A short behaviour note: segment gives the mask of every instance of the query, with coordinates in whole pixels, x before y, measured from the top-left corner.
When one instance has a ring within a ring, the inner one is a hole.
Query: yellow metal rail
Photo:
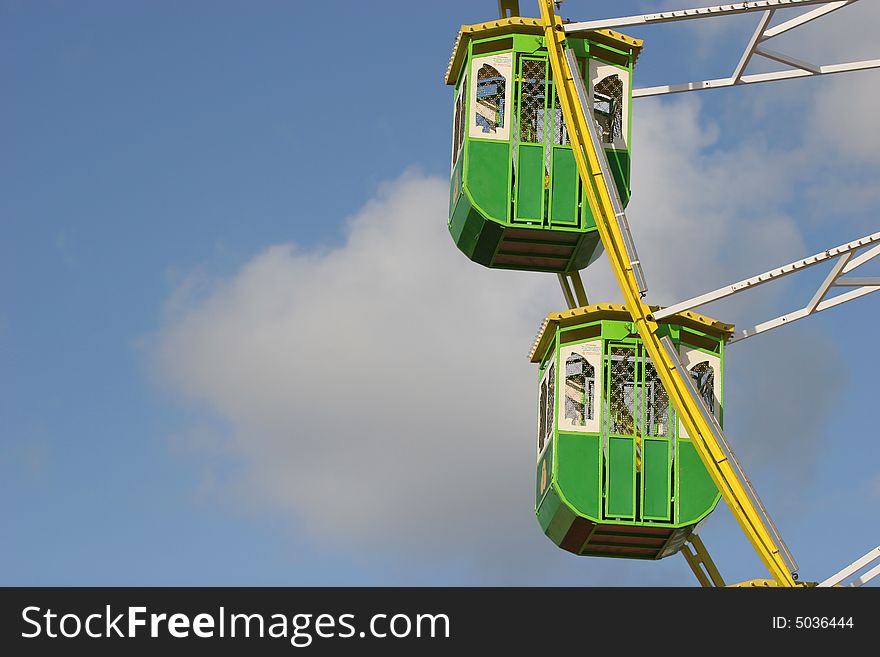
[[[739,524],[778,585],[792,587],[796,585],[780,548],[741,480],[737,476],[733,463],[713,432],[710,419],[701,411],[701,403],[693,393],[657,334],[658,324],[653,318],[649,307],[642,302],[633,259],[627,251],[618,215],[608,185],[614,183],[605,179],[599,158],[604,156],[596,147],[590,133],[590,120],[579,98],[574,76],[565,54],[565,34],[562,22],[554,11],[553,0],[538,0],[550,63],[578,169],[601,239],[629,312],[682,424],[693,441],[701,459]]]

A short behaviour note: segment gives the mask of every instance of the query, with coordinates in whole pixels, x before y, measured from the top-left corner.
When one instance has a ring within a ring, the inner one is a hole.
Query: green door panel
[[[595,519],[599,519],[600,509],[600,439],[598,435],[560,432],[557,439],[558,448],[557,483],[561,493],[578,513]]]
[[[465,175],[465,184],[475,204],[491,219],[500,223],[506,223],[508,214],[509,194],[509,170],[510,146],[508,142],[501,142],[471,140],[467,141],[468,159]]]
[[[578,222],[577,209],[578,187],[578,174],[573,153],[569,147],[553,147],[552,170],[551,201],[550,211],[551,225],[577,226]]]
[[[644,495],[643,500],[642,515],[643,519],[668,520],[670,515],[670,478],[669,455],[669,441],[665,439],[658,439],[645,438],[643,445],[643,457],[642,462]]]
[[[518,148],[518,154],[516,170],[517,197],[516,202],[516,219],[521,222],[528,221],[541,223],[543,219],[544,177],[544,145],[522,144]]]
[[[680,439],[677,444],[678,475],[679,479],[677,498],[678,520],[679,524],[692,522],[698,520],[715,506],[719,494],[717,489],[691,441]]]
[[[628,150],[605,149],[606,154],[611,172],[620,198],[623,205],[626,206],[630,198],[630,156]]]
[[[609,436],[608,441],[607,487],[606,504],[606,516],[610,518],[634,518],[635,512],[635,484],[634,480],[635,466],[635,443],[634,438]]]

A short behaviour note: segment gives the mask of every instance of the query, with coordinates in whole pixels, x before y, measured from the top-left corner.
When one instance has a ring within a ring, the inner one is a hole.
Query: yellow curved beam
[[[562,109],[569,133],[580,177],[603,244],[629,312],[682,424],[693,441],[701,459],[739,524],[778,585],[792,588],[796,585],[780,550],[722,448],[715,438],[708,421],[702,414],[699,401],[692,396],[687,385],[657,336],[658,323],[652,317],[650,308],[642,303],[637,282],[624,245],[624,240],[608,187],[609,182],[604,179],[599,160],[604,155],[597,152],[590,137],[588,118],[578,98],[574,79],[565,58],[565,34],[562,21],[555,13],[552,0],[538,0],[549,58]]]

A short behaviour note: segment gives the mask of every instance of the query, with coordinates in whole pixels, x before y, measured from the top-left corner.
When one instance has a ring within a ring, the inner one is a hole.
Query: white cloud
[[[532,513],[535,372],[525,357],[543,315],[562,306],[553,276],[485,270],[457,252],[446,230],[447,183],[412,172],[387,185],[349,223],[342,246],[307,251],[291,244],[268,247],[227,280],[184,282],[173,293],[155,349],[156,367],[167,384],[186,401],[228,422],[228,434],[217,439],[222,457],[238,464],[234,474],[211,484],[244,493],[254,504],[270,507],[319,542],[356,553],[373,549],[397,556],[402,573],[407,563],[428,563],[493,583],[535,583],[568,573],[571,559],[541,536]],[[800,230],[782,206],[803,171],[795,154],[772,150],[747,138],[733,151],[717,147],[718,128],[704,122],[697,99],[639,105],[635,121],[635,168],[631,221],[652,289],[651,301],[670,302],[805,252]],[[796,374],[800,360],[828,345],[803,333],[783,350],[757,347],[751,361],[767,368],[790,368],[791,401],[813,409],[794,440],[821,431],[824,392]],[[766,387],[741,384],[738,413],[762,412],[736,425],[754,441],[757,429],[787,434],[789,406],[763,406]],[[580,581],[624,581],[638,572],[639,581],[672,582],[687,574],[672,564],[651,572],[640,565],[577,560]],[[600,263],[584,274],[592,301],[617,299],[606,265]],[[202,430],[195,453],[218,458]],[[411,568],[417,581],[428,581],[423,569]]]
[[[533,373],[524,356],[541,318],[533,310],[552,291],[552,277],[523,274],[499,275],[471,264],[455,250],[445,230],[446,184],[413,173],[388,186],[351,221],[346,245],[321,253],[304,252],[292,246],[274,246],[261,253],[231,280],[217,285],[204,300],[187,311],[178,303],[163,333],[158,354],[162,372],[187,398],[202,401],[232,423],[235,454],[251,463],[246,475],[255,494],[297,515],[318,538],[355,544],[416,544],[441,549],[461,540],[462,533],[490,525],[504,526],[511,507],[503,500],[521,486],[511,474],[532,455]]]
[[[734,151],[716,147],[720,129],[700,116],[700,102],[691,96],[661,103],[653,99],[637,107],[634,122],[633,198],[628,213],[651,289],[651,302],[671,303],[731,281],[730,276],[745,276],[805,252],[796,222],[782,209],[789,188],[799,169],[794,156],[745,139]]]
[[[880,84],[878,78],[880,71],[868,71],[839,76],[829,81],[817,95],[815,109],[812,115],[810,128],[811,134],[816,135],[817,147],[825,156],[832,155],[859,163],[880,164],[880,131],[877,124],[877,109],[880,105]]]

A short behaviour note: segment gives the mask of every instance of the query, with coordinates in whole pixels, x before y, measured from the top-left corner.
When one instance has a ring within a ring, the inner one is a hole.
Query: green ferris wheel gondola
[[[551,314],[543,324],[530,353],[530,361],[539,365],[536,515],[543,532],[559,547],[579,555],[649,559],[658,559],[677,553],[691,536],[698,522],[711,513],[721,496],[685,430],[676,419],[672,405],[624,305],[604,303]],[[734,327],[689,311],[662,320],[660,332],[671,339],[707,406],[721,425],[723,421],[723,372],[724,346]]]
[[[601,242],[580,181],[547,56],[540,20],[516,16],[461,28],[446,75],[446,83],[456,87],[454,114],[449,230],[458,248],[475,262],[493,268],[564,273],[583,269],[601,254]],[[621,201],[626,204],[630,196],[630,147],[632,69],[643,42],[609,30],[595,30],[583,38],[570,39],[590,88],[597,124]]]

